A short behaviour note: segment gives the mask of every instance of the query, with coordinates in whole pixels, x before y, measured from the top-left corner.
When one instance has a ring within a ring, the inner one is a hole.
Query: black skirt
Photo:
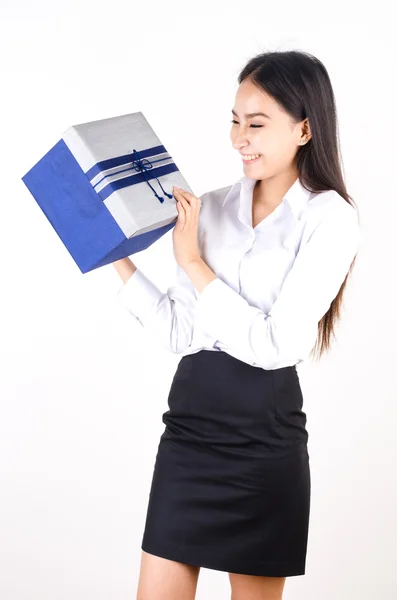
[[[151,554],[192,565],[233,573],[283,577],[304,575],[308,535],[310,500],[310,472],[307,445],[306,415],[302,410],[303,398],[295,365],[269,371],[252,366],[222,351],[202,350],[194,354],[184,356],[179,363],[170,388],[168,399],[169,408],[162,417],[166,427],[160,438],[154,469],[141,548]]]

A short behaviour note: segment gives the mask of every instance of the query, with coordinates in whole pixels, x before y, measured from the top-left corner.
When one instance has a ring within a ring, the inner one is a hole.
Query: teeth
[[[245,160],[252,160],[260,156],[259,154],[255,155],[247,155],[242,158]]]

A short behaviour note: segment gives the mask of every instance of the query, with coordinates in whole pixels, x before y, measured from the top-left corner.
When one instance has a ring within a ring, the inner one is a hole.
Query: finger
[[[190,201],[186,199],[186,202],[189,202],[189,206],[191,207],[191,215],[193,220],[198,220],[199,214],[201,207],[201,200],[195,196],[191,194],[190,195]]]
[[[180,194],[178,199],[182,205],[185,211],[188,218],[190,218],[192,212],[192,208],[187,200],[181,195]]]
[[[196,217],[197,217],[199,213],[201,206],[201,200],[200,198],[195,196],[189,192],[182,190],[184,198],[186,198],[189,203],[194,211],[195,218]]]
[[[176,198],[185,197],[185,192],[179,188],[174,187],[173,189],[173,193]]]
[[[187,191],[181,188],[175,188],[180,197],[181,196],[191,205],[192,205],[198,200],[194,195]]]
[[[195,220],[198,219],[199,212],[201,207],[201,200],[192,194],[186,191],[179,188],[180,191],[176,190],[178,199],[185,200],[185,207],[188,205],[192,212],[188,214]]]
[[[176,190],[182,194],[185,197],[189,199],[190,199],[190,197],[194,198],[195,196],[186,190],[185,190],[182,188],[176,187]]]
[[[179,200],[177,200],[176,207],[177,205],[178,214],[178,218],[179,222],[184,223],[185,223],[186,219],[186,213],[181,201]]]
[[[196,207],[196,215],[198,218],[199,211],[200,213],[201,205],[201,199],[199,198],[197,198]]]

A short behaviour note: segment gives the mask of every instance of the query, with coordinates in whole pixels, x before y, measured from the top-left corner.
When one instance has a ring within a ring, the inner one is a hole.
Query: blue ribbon
[[[164,201],[164,197],[158,195],[155,190],[146,178],[146,171],[153,168],[153,164],[149,160],[145,158],[141,159],[138,154],[138,150],[137,152],[134,148],[132,154],[130,155],[134,157],[131,162],[135,171],[140,172],[144,175],[146,183],[149,185],[155,195],[162,204]],[[167,193],[162,186],[158,178],[156,178],[164,194],[169,198],[173,198],[172,194]]]

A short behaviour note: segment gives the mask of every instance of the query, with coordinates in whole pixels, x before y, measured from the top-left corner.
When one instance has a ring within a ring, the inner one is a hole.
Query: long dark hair
[[[337,115],[334,94],[327,70],[319,59],[306,52],[291,50],[289,51],[270,51],[262,53],[250,59],[238,75],[238,84],[248,78],[255,85],[269,94],[298,122],[308,118],[311,131],[311,139],[304,145],[297,148],[296,161],[300,181],[304,187],[313,192],[334,190],[358,211],[356,204],[347,192],[342,173],[342,159],[339,145]],[[344,290],[356,260],[355,255],[345,279],[326,313],[319,322],[317,341],[311,353],[319,358],[331,347],[331,335],[335,337],[334,325],[340,319]]]

